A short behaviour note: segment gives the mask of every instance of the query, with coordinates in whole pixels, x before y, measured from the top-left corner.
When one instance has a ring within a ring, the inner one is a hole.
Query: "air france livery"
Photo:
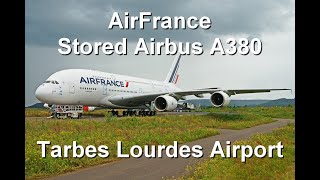
[[[269,92],[273,90],[290,90],[288,89],[222,89],[217,87],[211,88],[184,90],[179,89],[176,85],[179,77],[178,71],[182,55],[178,54],[173,63],[166,78],[163,82],[152,80],[116,74],[102,72],[94,70],[80,69],[68,69],[59,71],[53,74],[42,84],[36,90],[35,95],[38,100],[49,105],[83,105],[101,107],[105,107],[113,109],[128,109],[147,108],[154,104],[155,109],[158,111],[173,111],[177,106],[178,100],[183,99],[187,96],[193,95],[197,97],[203,97],[204,94],[210,94],[210,101],[214,107],[218,107],[227,106],[230,102],[230,96],[233,95],[245,93],[250,93]]]

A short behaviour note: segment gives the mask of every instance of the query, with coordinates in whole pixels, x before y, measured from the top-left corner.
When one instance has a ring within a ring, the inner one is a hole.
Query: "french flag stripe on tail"
[[[176,84],[178,80],[179,76],[179,74],[177,74],[176,77],[174,84]]]
[[[179,59],[174,69],[170,79],[169,82],[172,83],[174,81],[176,73],[177,73],[179,67],[179,63],[180,59]]]
[[[181,59],[181,55],[182,54],[178,53],[175,58],[168,73],[166,78],[164,82],[169,83],[175,83],[177,80],[177,75]]]

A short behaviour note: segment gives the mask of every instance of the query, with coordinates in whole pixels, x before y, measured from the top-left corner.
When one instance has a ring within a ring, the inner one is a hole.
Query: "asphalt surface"
[[[289,119],[277,119],[277,121],[272,123],[257,126],[241,130],[234,130],[220,129],[220,135],[218,135],[202,139],[185,144],[191,147],[194,145],[200,145],[204,148],[202,150],[204,154],[203,158],[193,158],[191,155],[190,158],[174,158],[172,159],[165,156],[165,152],[163,158],[141,158],[137,159],[133,158],[123,159],[122,160],[93,167],[86,168],[73,172],[46,179],[49,180],[83,180],[88,179],[92,180],[115,179],[159,179],[177,177],[181,176],[185,171],[187,165],[192,165],[198,161],[209,157],[214,143],[216,141],[220,141],[222,147],[225,147],[225,142],[229,141],[233,142],[237,140],[249,138],[251,136],[258,133],[266,133],[270,132],[274,129],[284,126],[290,122],[294,123],[294,121]]]

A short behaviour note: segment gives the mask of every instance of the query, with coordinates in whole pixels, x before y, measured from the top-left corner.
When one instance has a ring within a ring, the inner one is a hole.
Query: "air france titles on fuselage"
[[[81,83],[90,84],[98,84],[112,86],[122,87],[126,87],[128,86],[128,82],[126,82],[126,85],[123,81],[113,80],[103,79],[99,78],[87,77],[81,77],[80,81],[80,85]]]

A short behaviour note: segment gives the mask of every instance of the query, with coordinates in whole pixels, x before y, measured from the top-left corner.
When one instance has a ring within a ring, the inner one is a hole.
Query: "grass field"
[[[49,110],[44,108],[25,108],[25,117],[47,117],[51,115],[49,114],[51,114]]]
[[[202,111],[210,112],[215,113],[223,112],[238,113],[242,113],[258,115],[274,118],[289,118],[293,119],[295,116],[295,107],[291,106],[286,106],[284,107],[236,107],[210,108],[203,108]],[[28,117],[46,117],[50,115],[50,113],[48,109],[42,108],[25,108],[25,116]],[[101,116],[105,116],[105,114],[109,111],[111,110],[108,109],[100,109],[93,111],[89,112],[85,112],[84,115]]]
[[[167,145],[172,144],[174,140],[183,143],[188,142],[214,135],[219,133],[215,128],[241,129],[275,121],[267,113],[260,115],[258,110],[254,110],[250,108],[244,108],[233,113],[222,114],[215,110],[207,115],[201,116],[164,116],[142,117],[133,117],[117,118],[108,116],[103,120],[72,120],[68,119],[62,120],[47,119],[41,120],[30,119],[26,118],[25,125],[26,123],[25,162],[25,175],[26,179],[31,179],[53,175],[74,170],[80,168],[118,160],[116,156],[116,142],[119,140],[123,142],[124,152],[127,153],[132,145],[156,145],[160,144]],[[41,151],[40,147],[36,142],[42,140],[51,141],[51,145],[71,145],[74,140],[82,146],[93,145],[97,147],[100,145],[108,145],[110,156],[107,158],[89,158],[85,157],[81,158],[51,158],[48,150],[47,154],[47,158],[41,158]],[[288,109],[284,108],[282,114],[280,109],[277,117],[287,117],[290,113],[294,113],[294,109]],[[36,112],[29,110],[28,114],[36,114],[43,111]],[[229,108],[224,110],[229,113]],[[219,112],[224,112],[222,108]],[[103,109],[101,113],[105,113]]]
[[[43,108],[25,108],[25,117],[47,117],[51,115],[51,113],[49,109]],[[84,115],[91,116],[103,116],[111,109],[96,109],[98,110],[88,112],[84,112]],[[121,110],[120,111],[121,113]]]
[[[293,124],[289,124],[288,126],[274,130],[272,133],[266,134],[260,134],[256,135],[249,140],[236,141],[232,144],[243,145],[250,145],[254,147],[258,145],[262,145],[266,147],[272,144],[277,144],[280,140],[284,147],[283,152],[284,158],[259,158],[255,157],[247,159],[246,163],[241,162],[240,158],[226,158],[216,157],[211,159],[207,159],[202,161],[193,167],[188,167],[186,171],[189,172],[188,175],[178,178],[179,179],[295,179],[295,127]]]

